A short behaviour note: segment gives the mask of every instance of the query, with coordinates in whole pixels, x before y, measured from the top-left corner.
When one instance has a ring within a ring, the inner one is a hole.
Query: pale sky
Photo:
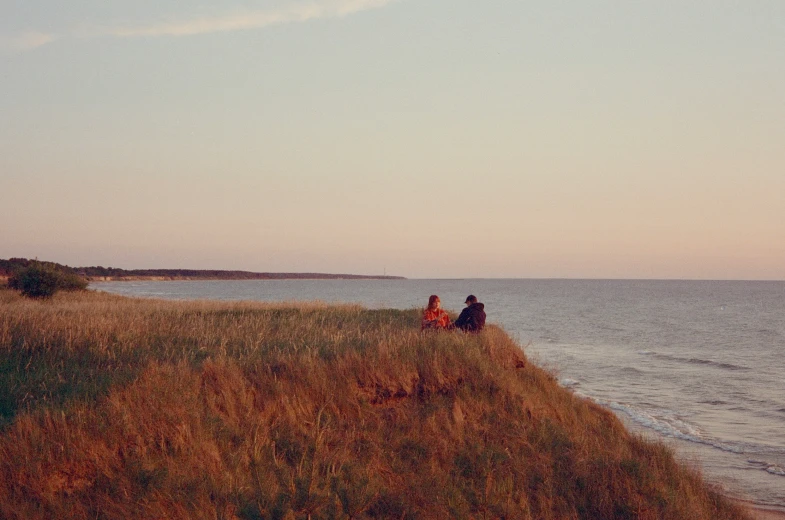
[[[785,2],[781,0],[695,1],[501,0],[230,0],[226,1],[116,0],[0,0],[0,258],[33,257],[73,265],[402,275],[413,278],[500,277],[573,278],[785,279]]]

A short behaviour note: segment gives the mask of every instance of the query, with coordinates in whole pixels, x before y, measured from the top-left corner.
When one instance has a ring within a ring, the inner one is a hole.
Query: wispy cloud
[[[363,11],[382,7],[396,0],[338,0],[326,1],[322,0],[294,5],[273,10],[255,10],[221,16],[172,21],[144,26],[130,27],[111,27],[105,29],[105,33],[120,37],[147,36],[181,36],[241,30],[257,29],[275,25],[303,22],[317,19],[343,17]]]
[[[143,25],[122,25],[102,26],[92,29],[73,30],[67,35],[74,38],[117,37],[126,38],[152,36],[184,36],[233,31],[259,29],[276,25],[305,22],[320,19],[344,17],[367,10],[380,8],[399,0],[313,0],[306,3],[300,3],[268,10],[251,10],[207,17],[174,19]],[[27,32],[13,37],[7,41],[5,46],[18,51],[30,50],[63,38],[65,36],[39,32]]]
[[[4,39],[0,42],[0,46],[13,51],[28,51],[40,47],[56,40],[59,37],[55,34],[33,31],[23,33]]]

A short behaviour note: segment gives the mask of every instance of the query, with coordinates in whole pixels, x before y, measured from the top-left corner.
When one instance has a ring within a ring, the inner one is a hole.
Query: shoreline
[[[288,273],[283,274],[250,276],[206,276],[174,275],[140,275],[118,276],[82,276],[89,282],[116,282],[139,281],[244,281],[267,280],[404,280],[404,277],[391,276],[353,275],[305,274]]]
[[[141,281],[213,281],[260,280],[286,280],[290,279],[309,280],[405,280],[405,277],[386,274],[386,268],[383,274],[363,274],[311,272],[279,272],[214,269],[186,269],[182,268],[172,269],[127,269],[97,266],[70,267],[56,262],[40,261],[38,259],[13,258],[6,260],[0,258],[0,282],[7,281],[16,271],[35,265],[41,265],[58,272],[78,275],[88,282]]]
[[[661,442],[673,451],[675,456],[679,463],[692,468],[701,474],[705,481],[715,486],[715,491],[728,500],[742,507],[753,520],[785,520],[785,505],[767,505],[756,502],[747,494],[722,478],[709,472],[703,465],[703,458],[707,453],[700,451],[708,447],[701,444],[696,444],[685,440],[672,437],[665,437],[637,423],[626,414],[616,414],[626,429],[630,432],[653,442]]]
[[[785,520],[785,511],[774,509],[769,509],[763,506],[758,505],[753,502],[725,495],[727,499],[743,507],[747,511],[754,520]]]

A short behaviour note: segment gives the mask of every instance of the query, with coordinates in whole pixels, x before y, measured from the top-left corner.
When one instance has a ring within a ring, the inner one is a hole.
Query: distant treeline
[[[126,279],[149,278],[182,279],[227,280],[291,279],[403,279],[403,277],[342,274],[308,273],[284,273],[254,272],[231,270],[156,269],[140,269],[130,270],[112,267],[95,266],[85,267],[72,267],[52,262],[39,262],[59,270],[80,275],[88,279]],[[38,261],[21,258],[12,258],[8,260],[0,260],[0,276],[9,276],[16,270],[27,266]]]
[[[107,268],[99,266],[93,267],[80,267],[75,269],[78,273],[89,278],[100,277],[122,278],[127,277],[154,277],[200,279],[241,280],[272,279],[401,279],[403,277],[387,276],[378,276],[343,274],[307,273],[285,273],[255,272],[228,270],[202,270],[180,269],[156,269],[128,270],[116,268]]]
[[[29,267],[36,264],[44,267],[71,274],[78,274],[76,269],[68,266],[53,262],[45,261],[41,261],[36,259],[16,258],[11,258],[7,260],[0,258],[0,275],[5,277],[9,276],[20,269]]]

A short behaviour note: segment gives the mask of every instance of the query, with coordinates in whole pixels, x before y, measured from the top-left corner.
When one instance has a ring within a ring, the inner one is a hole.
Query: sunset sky
[[[785,279],[785,1],[656,1],[390,0],[190,0],[72,0],[68,2],[0,0],[0,258],[35,257],[75,266],[98,265],[128,268],[177,268],[402,275],[413,278],[467,277]]]

